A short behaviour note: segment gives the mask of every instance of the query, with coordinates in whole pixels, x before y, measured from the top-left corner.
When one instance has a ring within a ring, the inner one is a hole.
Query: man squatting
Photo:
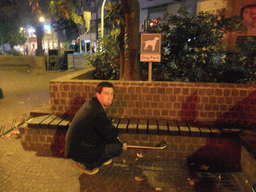
[[[73,119],[69,127],[65,140],[65,157],[73,159],[76,163],[76,167],[81,171],[86,174],[90,175],[94,174],[98,172],[101,165],[107,165],[111,163],[113,157],[120,155],[123,151],[127,149],[127,143],[122,144],[118,138],[118,134],[116,128],[108,117],[104,109],[112,104],[114,92],[114,88],[112,84],[108,82],[102,82],[97,85],[96,90],[96,97],[95,97],[88,101],[78,110]]]

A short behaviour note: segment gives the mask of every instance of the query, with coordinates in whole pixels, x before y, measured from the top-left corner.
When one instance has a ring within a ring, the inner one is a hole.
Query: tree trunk
[[[43,35],[44,33],[42,26],[41,25],[36,28],[37,43],[37,52],[36,56],[44,56],[44,54],[42,46]]]
[[[4,45],[3,41],[1,41],[2,53],[6,52],[5,51]]]
[[[138,56],[139,50],[139,28],[140,6],[138,1],[136,0],[121,0],[123,7],[123,18],[125,18],[125,29],[123,25],[121,29],[121,34],[120,53],[120,80],[127,80],[125,81],[134,80],[141,80],[139,70],[139,60]],[[128,48],[124,47],[126,43],[124,39],[125,37],[125,33],[127,33],[128,40]]]
[[[123,80],[124,72],[124,65],[125,61],[124,63],[125,53],[125,44],[124,40],[125,36],[125,25],[122,25],[121,27],[120,40],[119,38],[120,46],[120,57],[119,62],[120,66],[119,64],[120,70],[120,80]]]

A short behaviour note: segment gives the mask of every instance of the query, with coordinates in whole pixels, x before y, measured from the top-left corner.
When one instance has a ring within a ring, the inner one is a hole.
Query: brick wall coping
[[[186,82],[166,81],[150,81],[152,82],[146,81],[129,81],[111,80],[107,80],[105,81],[111,82],[116,84],[117,83],[121,85],[141,85],[156,86],[156,87],[160,85],[160,84],[166,86],[170,85],[171,86],[178,86],[185,87],[187,86],[192,87],[196,87],[201,88],[199,87],[210,88],[242,88],[246,89],[250,88],[252,89],[256,89],[256,84],[240,84],[220,83],[216,83],[196,82]],[[92,67],[92,68],[85,69],[65,76],[60,77],[50,81],[51,82],[79,82],[92,83],[96,84],[103,81],[105,80],[82,79],[75,78],[81,76],[84,74],[91,72],[95,70],[96,69]]]
[[[66,75],[52,80],[49,82],[70,82],[83,81],[80,79],[73,79],[84,74],[91,72],[95,70],[95,68],[89,68],[75,72],[71,74]]]
[[[145,81],[130,81],[108,80],[115,86],[115,97],[112,106],[107,109],[108,116],[115,118],[131,118],[154,119],[163,119],[188,120],[221,122],[225,121],[234,122],[239,121],[243,123],[248,122],[256,123],[256,84],[240,84],[188,82],[165,82],[155,81],[151,82]],[[50,94],[52,113],[56,115],[74,115],[83,103],[95,96],[95,91],[96,85],[103,80],[81,79],[84,74],[93,72],[94,68],[90,68],[50,81]]]

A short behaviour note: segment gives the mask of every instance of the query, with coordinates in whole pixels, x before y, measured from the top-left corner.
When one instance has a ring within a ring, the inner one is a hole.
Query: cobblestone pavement
[[[75,168],[74,162],[70,159],[42,156],[38,156],[34,151],[25,151],[22,147],[20,139],[13,135],[9,137],[0,137],[0,144],[1,148],[0,153],[0,191],[11,192],[86,192],[94,192],[98,191],[103,192],[148,192],[160,190],[166,192],[193,192],[194,190],[189,184],[187,180],[189,176],[185,164],[184,158],[180,157],[169,159],[150,159],[146,157],[139,158],[135,155],[127,154],[123,154],[119,157],[113,159],[113,163],[107,166],[101,166],[100,170],[97,174],[90,176],[84,174]]]
[[[111,165],[100,167],[100,171],[96,175],[90,176],[83,174],[75,168],[74,160],[68,159],[46,156],[41,156],[33,151],[27,151],[23,149],[20,138],[16,138],[12,131],[0,138],[0,191],[9,192],[97,192],[147,192],[159,190],[169,192],[180,192],[187,191],[192,192],[193,190],[186,180],[188,176],[187,170],[180,167],[184,167],[185,160],[181,157],[176,159],[149,159],[145,157],[140,158],[135,155],[122,154],[122,156],[114,159]],[[49,103],[49,80],[57,78],[69,74],[76,71],[54,72],[48,72],[44,74],[37,74],[26,72],[4,71],[0,71],[0,86],[3,90],[4,98],[0,100],[0,129],[13,127],[15,123],[18,123],[29,117],[29,113],[34,109]]]
[[[56,78],[70,74],[77,71],[73,71],[49,71],[42,74],[38,74],[30,72],[6,71],[0,71],[0,87],[3,92],[4,98],[0,100],[0,135],[6,131],[14,127],[18,124],[29,118],[29,114],[32,110],[48,104],[49,104],[50,100],[49,87],[49,81]]]
[[[59,158],[48,156],[43,156],[33,151],[27,151],[23,149],[20,138],[11,132],[0,137],[0,191],[7,192],[151,192],[155,191],[172,192],[193,192],[196,190],[189,185],[188,178],[190,177],[185,163],[186,159],[180,155],[174,155],[173,158],[166,159],[160,158],[139,157],[135,154],[124,153],[119,157],[113,159],[113,164],[106,166],[101,166],[100,170],[97,174],[90,176],[83,174],[75,168],[74,160],[69,159]],[[49,102],[49,93],[48,86],[50,80],[62,76],[72,73],[74,71],[58,72],[50,72],[41,75],[28,73],[10,72],[0,72],[0,86],[3,90],[5,98],[0,100],[0,130],[3,125],[12,124],[14,120],[21,121],[23,117],[28,117],[31,110],[46,104]]]

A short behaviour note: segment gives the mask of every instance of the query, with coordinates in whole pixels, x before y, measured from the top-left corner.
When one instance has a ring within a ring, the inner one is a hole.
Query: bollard
[[[4,98],[3,97],[3,93],[1,87],[0,89],[0,99]]]

